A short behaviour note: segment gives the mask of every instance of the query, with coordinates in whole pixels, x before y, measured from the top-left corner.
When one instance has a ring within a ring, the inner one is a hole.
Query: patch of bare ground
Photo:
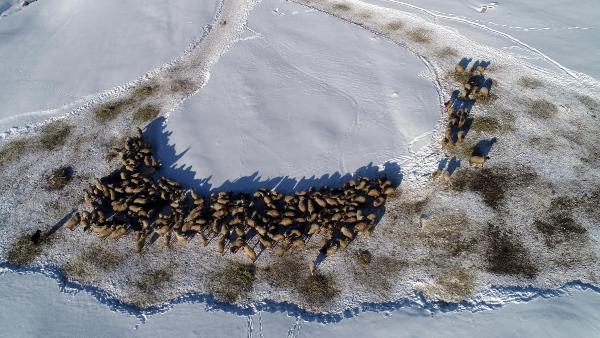
[[[349,5],[344,3],[336,3],[332,5],[332,8],[336,11],[349,11],[353,8]]]
[[[385,29],[389,31],[396,31],[400,30],[404,27],[405,23],[399,20],[395,20],[390,22],[389,22],[385,25]]]
[[[107,123],[115,119],[127,110],[131,110],[134,106],[134,101],[130,98],[123,99],[110,102],[101,105],[95,109],[93,113],[96,120],[101,123]]]
[[[209,289],[218,299],[232,303],[245,298],[252,291],[256,277],[256,269],[254,265],[243,264],[237,262],[231,261],[226,264],[226,267],[214,270],[210,273],[209,280]]]
[[[555,139],[551,137],[545,136],[535,136],[528,138],[527,141],[531,146],[540,151],[544,151],[547,152],[556,150],[558,146]]]
[[[487,231],[487,238],[488,244],[486,253],[487,269],[490,273],[505,275],[521,276],[531,279],[537,276],[539,269],[534,263],[534,260],[527,249],[517,236],[510,231],[495,225],[489,224]]]
[[[171,263],[157,269],[148,269],[142,272],[139,279],[133,282],[133,285],[136,293],[131,296],[132,302],[134,305],[142,308],[150,306],[166,299],[162,295],[162,289],[166,286],[173,280],[173,276],[176,268],[175,264]]]
[[[169,91],[172,93],[187,95],[188,95],[194,92],[199,89],[199,85],[192,81],[193,80],[183,79],[175,79],[171,81],[170,81],[168,85]]]
[[[65,166],[54,170],[50,173],[46,179],[46,186],[48,190],[55,190],[53,191],[61,190],[72,180],[73,176],[73,169],[69,166]]]
[[[544,99],[538,99],[532,100],[528,103],[528,112],[530,116],[540,119],[549,119],[555,117],[558,113],[558,109],[556,105]]]
[[[20,159],[34,148],[34,145],[30,137],[29,138],[21,139],[9,141],[3,145],[0,149],[0,167],[4,166],[19,160]]]
[[[577,197],[577,199],[565,196],[561,196],[553,199],[550,206],[545,216],[541,217],[534,222],[533,226],[537,231],[543,235],[546,246],[551,247],[570,241],[583,242],[587,237],[587,229],[573,218],[574,209],[580,206],[585,206],[585,202]]]
[[[526,76],[522,76],[524,77],[519,78],[518,83],[521,87],[529,89],[536,89],[540,88],[544,86],[544,83],[540,80],[532,77]]]
[[[160,93],[160,85],[156,82],[150,82],[141,85],[135,88],[131,94],[131,98],[135,100],[144,100],[151,97],[155,96]]]
[[[84,279],[90,276],[97,276],[107,272],[117,266],[123,261],[123,257],[98,245],[94,245],[87,248],[76,258],[63,265],[60,269],[71,278],[77,279],[82,278]],[[139,283],[149,283],[149,279],[146,279]]]
[[[486,167],[482,168],[476,167],[471,167],[457,171],[453,181],[452,180],[451,188],[459,192],[470,191],[480,194],[485,204],[494,209],[500,208],[504,203],[506,196],[511,192],[529,186],[534,183],[537,178],[537,173],[531,168],[526,166],[508,165],[503,164],[492,167]]]
[[[341,293],[332,275],[316,273],[315,275],[310,275],[303,279],[299,282],[297,291],[298,291],[301,298],[309,304],[318,306],[322,306],[332,302]]]
[[[410,40],[417,43],[422,44],[428,44],[432,42],[431,33],[431,31],[427,29],[418,27],[411,30],[407,32],[407,35]]]

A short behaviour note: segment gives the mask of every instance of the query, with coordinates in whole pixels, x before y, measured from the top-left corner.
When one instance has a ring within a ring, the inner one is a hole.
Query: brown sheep
[[[80,212],[77,212],[66,222],[65,227],[72,231],[75,230],[80,223],[81,221],[81,217],[79,213]]]
[[[472,165],[479,165],[483,166],[489,157],[485,156],[473,155],[471,155],[469,159],[469,164]]]

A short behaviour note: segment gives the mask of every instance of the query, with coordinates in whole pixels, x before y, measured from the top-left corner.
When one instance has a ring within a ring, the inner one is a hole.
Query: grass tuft
[[[431,35],[431,31],[427,29],[423,28],[416,28],[406,33],[408,34],[408,38],[414,42],[422,44],[429,43],[433,42],[432,41]]]
[[[31,143],[31,139],[21,139],[7,142],[0,150],[0,166],[7,165],[20,159],[33,148]]]
[[[473,122],[471,126],[471,130],[481,133],[495,133],[501,128],[501,124],[496,118],[487,116],[482,116],[480,117],[476,117]]]
[[[71,133],[71,126],[66,123],[62,121],[57,121],[49,124],[42,129],[40,135],[40,142],[43,147],[48,150],[53,150],[64,145],[68,137]]]
[[[107,123],[115,119],[131,106],[131,101],[128,99],[120,100],[103,104],[94,111],[94,115],[97,121],[101,123]]]
[[[32,234],[24,234],[9,246],[7,257],[7,261],[8,263],[20,266],[25,266],[31,264],[36,258],[40,256],[43,250],[43,246],[41,242],[38,242],[36,245],[32,240]]]
[[[302,280],[300,282],[298,286],[298,292],[303,299],[309,303],[318,306],[330,303],[334,299],[338,296],[340,292],[333,278],[328,275],[317,274],[315,275],[310,275]]]
[[[72,176],[73,172],[72,167],[66,166],[53,170],[49,177],[47,178],[46,185],[49,190],[61,190],[72,180]]]
[[[520,86],[529,89],[536,89],[540,88],[544,86],[543,82],[535,78],[527,76],[522,76],[524,77],[519,78],[518,83]]]
[[[248,265],[230,261],[226,267],[217,271],[213,272],[210,278],[211,282],[210,289],[215,296],[220,299],[231,303],[235,302],[244,297],[253,289],[253,286],[256,279],[256,269],[254,265]]]
[[[488,230],[488,248],[486,253],[488,266],[488,271],[492,273],[504,275],[519,275],[530,279],[535,277],[538,273],[538,269],[534,264],[532,259],[529,253],[522,243],[510,232],[493,225],[489,225]]]
[[[538,100],[533,100],[529,103],[528,108],[528,113],[532,116],[541,119],[549,119],[554,117],[558,112],[558,108],[552,103],[546,100],[542,99],[536,99]]]
[[[140,123],[147,122],[154,119],[155,118],[160,114],[160,109],[155,105],[151,105],[151,104],[140,108],[136,110],[136,111],[133,116],[133,120],[136,122]]]
[[[394,20],[394,21],[387,23],[385,27],[386,27],[387,30],[394,31],[401,30],[404,26],[404,22],[398,20]]]

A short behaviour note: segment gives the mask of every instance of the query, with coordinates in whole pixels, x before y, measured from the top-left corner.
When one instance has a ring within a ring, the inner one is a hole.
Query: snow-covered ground
[[[431,81],[422,76],[428,75],[422,62],[405,49],[370,32],[327,15],[290,3],[268,0],[257,5],[249,18],[247,36],[233,47],[212,70],[210,81],[201,91],[170,115],[165,130],[159,130],[169,136],[164,148],[157,147],[159,159],[171,159],[174,149],[178,160],[164,173],[189,185],[238,190],[254,190],[265,185],[289,191],[295,184],[304,189],[314,185],[338,183],[340,177],[368,166],[411,159],[412,153],[430,141],[430,134],[440,117],[439,98]]]
[[[218,4],[217,0],[195,1],[132,0],[128,1],[49,0],[34,2],[23,10],[0,19],[0,121],[0,132],[12,127],[39,122],[53,114],[48,111],[80,100],[87,96],[116,87],[137,79],[146,73],[178,56],[204,34],[204,30],[214,17]]]
[[[224,187],[240,190],[256,187],[255,179],[265,180],[286,175],[293,179],[316,175],[351,172],[370,162],[378,165],[388,160],[408,161],[412,140],[413,152],[427,144],[441,111],[433,82],[420,77],[434,69],[448,71],[460,54],[425,70],[427,63],[388,40],[329,15],[283,1],[265,0],[250,14],[248,28],[240,42],[226,27],[239,25],[221,22],[216,34],[195,51],[197,58],[183,62],[199,77],[211,73],[207,85],[176,110],[171,111],[185,96],[164,99],[170,112],[164,132],[159,122],[151,125],[150,131],[165,137],[160,143],[176,146],[159,149],[160,159],[173,166],[166,173],[193,185],[206,176],[213,188],[244,175],[252,176]],[[174,8],[172,2],[107,2],[43,0],[0,19],[0,55],[4,58],[0,64],[3,108],[9,125],[33,122],[15,114],[53,108],[137,79],[143,74],[178,56],[203,34],[202,26],[212,21],[216,4],[203,2]],[[474,314],[468,312],[436,314],[407,309],[393,312],[390,317],[369,312],[336,324],[305,323],[278,313],[262,313],[249,318],[222,312],[208,312],[199,304],[181,304],[132,331],[137,322],[133,316],[112,312],[84,292],[69,298],[57,292],[55,282],[38,275],[0,275],[1,308],[13,310],[0,312],[0,324],[11,323],[8,335],[34,335],[45,330],[79,335],[96,329],[99,335],[169,334],[180,328],[190,334],[222,336],[252,334],[305,336],[342,335],[459,335],[560,335],[574,329],[583,336],[598,331],[598,294],[590,291]],[[544,189],[517,196],[511,196],[511,205],[520,204],[514,228],[535,254],[551,254],[534,232],[517,226],[550,203],[549,194],[581,195],[592,188],[578,186],[578,179],[598,180],[585,164],[583,159],[554,150],[551,167],[544,152],[524,150],[511,138],[501,138],[491,161],[528,160],[546,180]],[[130,274],[133,279],[145,266],[158,268],[174,252],[153,248],[156,260],[130,256],[129,244],[101,242],[91,235],[77,232],[57,244],[37,262],[56,264],[77,256],[82,246],[101,244],[126,258],[126,263],[91,283],[126,297]],[[542,73],[547,89],[522,91],[524,99],[532,95],[546,98],[558,104],[560,119],[541,122],[527,116],[523,103],[513,102],[524,142],[537,133],[547,138],[549,125],[564,133],[577,124],[589,134],[592,111],[583,109],[570,92],[563,96],[555,95],[565,70],[548,60],[538,63],[558,73]],[[5,192],[1,211],[10,216],[11,227],[4,228],[0,243],[5,249],[21,231],[31,231],[71,207],[67,202],[49,218],[44,208],[55,204],[39,203],[28,194],[35,195],[43,173],[30,158],[22,166],[24,172],[31,173],[29,181],[7,180],[7,186],[18,186],[17,199]],[[527,40],[528,33],[518,37],[575,71],[595,72],[589,59],[597,46],[584,46],[584,40],[571,39],[568,32],[596,32],[594,28],[557,30],[552,39]],[[540,27],[564,27],[577,15],[591,22],[595,7],[586,2],[562,19],[554,6],[538,15],[513,4],[502,4],[486,12],[499,26],[538,21]],[[596,278],[597,226],[585,219],[591,240],[562,256],[573,268],[541,266],[554,276],[541,282],[556,286],[563,278]],[[187,270],[200,271],[216,261],[201,248],[190,245],[176,252],[196,258],[176,273],[173,294],[196,291],[197,279]],[[409,232],[390,221],[374,234],[369,250],[388,253],[394,239],[402,245],[409,235],[424,236],[411,220]],[[65,146],[63,155],[76,163],[84,179],[108,172],[98,145],[94,145],[84,161]],[[469,212],[477,226],[498,218],[494,211],[483,205],[475,192],[451,206]],[[500,81],[501,104],[518,97],[515,75],[501,63],[494,74]],[[438,27],[430,27],[436,45],[427,48],[410,41],[407,50],[430,57],[434,49],[461,38]],[[466,34],[478,42],[509,48],[515,41],[499,34],[494,41],[489,30],[471,25]],[[397,287],[404,296],[413,286],[436,291],[432,267]],[[340,273],[343,290],[354,287],[351,277],[345,279],[342,254],[323,263],[322,270]],[[495,50],[476,45],[472,51],[457,43],[456,48],[499,61],[514,62]],[[75,131],[78,136],[97,130],[82,111],[66,120],[83,128]],[[556,133],[549,142],[556,140],[588,155],[586,139],[571,141]],[[367,290],[344,294],[344,304],[355,305],[372,296]],[[552,52],[552,44],[565,40],[575,44],[578,53]],[[419,4],[449,13],[453,2],[430,1]],[[117,135],[129,126],[125,116],[105,129]],[[441,188],[441,195],[426,212],[438,212],[450,193]],[[105,37],[101,18],[119,16]],[[87,5],[97,19],[68,13]],[[428,255],[427,247],[409,248],[409,257]],[[264,283],[256,287],[261,298],[275,295]],[[479,14],[470,8],[479,4],[469,0],[464,7],[472,19]],[[53,152],[43,160],[54,166],[62,164]],[[408,25],[422,25],[420,20],[397,14]],[[234,42],[233,48],[212,68],[227,44]],[[71,33],[83,40],[92,35],[98,39],[73,44]],[[90,51],[90,62],[81,59],[77,49]],[[513,276],[493,279],[503,284],[515,282]],[[292,303],[289,293],[279,290],[278,297]],[[38,201],[58,200],[46,191]],[[231,11],[229,18],[245,22],[245,17]],[[452,25],[455,20],[436,18],[437,24]],[[22,31],[28,45],[15,37],[17,28]],[[130,42],[144,36],[140,50]],[[138,22],[161,29],[147,32]],[[395,13],[385,12],[382,21],[397,17]],[[396,278],[407,278],[414,270],[406,270]],[[20,73],[27,84],[17,89]],[[518,28],[504,27],[515,38]],[[35,81],[55,81],[47,88]],[[149,18],[128,22],[142,13]],[[478,117],[489,113],[484,109],[475,111]],[[392,35],[393,40],[402,42],[402,34]],[[88,21],[98,23],[87,32]],[[70,52],[64,57],[56,45]],[[508,66],[528,73],[514,63]],[[491,277],[479,271],[475,277]],[[470,257],[459,262],[475,263]],[[422,16],[422,9],[410,9]],[[56,37],[63,43],[49,43]],[[543,9],[548,2],[534,5]],[[43,111],[32,116],[44,117]]]
[[[501,1],[461,0],[403,0],[368,0],[364,2],[411,12],[437,23],[457,29],[466,36],[475,41],[503,49],[510,53],[536,65],[560,71],[553,61],[574,71],[584,73],[600,80],[600,65],[596,60],[600,52],[600,27],[597,20],[599,13],[598,1],[592,0],[583,0],[575,2],[567,2],[560,0],[537,0],[521,1],[517,0]]]
[[[246,316],[234,314],[220,310],[208,310],[203,304],[191,303],[178,304],[166,312],[147,316],[144,322],[132,314],[111,311],[107,305],[99,303],[92,295],[86,292],[61,291],[54,280],[39,274],[23,274],[7,272],[0,274],[0,308],[11,311],[0,311],[1,337],[47,336],[142,337],[154,336],[247,337],[456,337],[576,337],[591,336],[600,331],[600,294],[589,290],[574,290],[560,297],[539,298],[524,304],[508,304],[496,310],[448,312],[442,313],[411,307],[380,313],[368,312],[334,323],[322,324],[293,317],[281,312],[260,312]]]

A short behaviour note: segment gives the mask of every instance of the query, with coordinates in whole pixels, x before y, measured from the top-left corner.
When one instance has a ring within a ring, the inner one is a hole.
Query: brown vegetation
[[[539,269],[535,266],[531,257],[528,251],[512,232],[505,230],[493,225],[489,225],[488,230],[488,248],[486,254],[489,272],[504,275],[519,275],[528,278],[534,278],[537,274]]]
[[[536,99],[538,100],[533,100],[529,102],[528,109],[528,113],[532,116],[536,118],[543,119],[549,119],[554,117],[558,112],[558,108],[552,103],[546,100],[542,99]]]

